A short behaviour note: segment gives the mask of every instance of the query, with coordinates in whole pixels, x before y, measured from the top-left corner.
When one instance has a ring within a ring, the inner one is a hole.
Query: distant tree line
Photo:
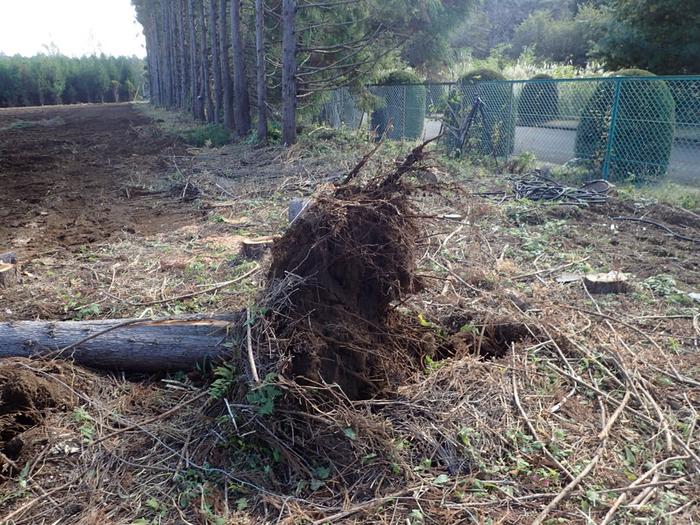
[[[485,0],[451,32],[450,41],[454,50],[468,50],[475,58],[483,58],[496,51],[514,60],[526,52],[540,60],[584,66],[591,59],[602,62],[610,71],[625,67],[643,68],[658,74],[700,74],[700,1],[662,0]]]
[[[144,69],[143,61],[135,57],[122,57],[94,56],[78,58],[72,58],[60,55],[38,55],[30,58],[0,55],[0,107],[87,103],[116,102],[133,100],[142,82]]]
[[[157,105],[189,111],[199,120],[221,125],[241,136],[248,135],[256,119],[258,140],[266,140],[271,123],[281,122],[282,143],[292,144],[296,141],[297,113],[314,105],[321,95],[336,87],[362,85],[375,79],[380,71],[399,67],[423,68],[448,52],[449,29],[465,18],[475,0],[432,0],[425,2],[410,0],[132,0],[144,29],[148,51],[147,65],[152,101]]]

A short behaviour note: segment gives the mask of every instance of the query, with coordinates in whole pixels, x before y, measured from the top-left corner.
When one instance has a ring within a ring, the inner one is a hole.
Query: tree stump
[[[7,252],[5,253],[1,253],[0,256],[0,262],[11,264],[17,264],[17,257],[15,253],[13,252]]]
[[[18,282],[18,273],[16,265],[5,263],[0,262],[0,289],[4,289],[8,288],[12,286]]]
[[[10,252],[6,253],[0,254],[0,289],[5,289],[11,287],[19,281],[19,272],[17,264],[17,258],[15,253]]]
[[[606,273],[598,273],[585,275],[583,279],[584,285],[589,292],[593,294],[603,294],[624,293],[629,290],[629,285],[627,282],[628,276],[622,272],[614,271]]]
[[[242,254],[245,258],[253,260],[258,260],[262,258],[266,250],[271,247],[276,237],[269,236],[271,237],[262,237],[254,239],[247,239],[242,241]]]

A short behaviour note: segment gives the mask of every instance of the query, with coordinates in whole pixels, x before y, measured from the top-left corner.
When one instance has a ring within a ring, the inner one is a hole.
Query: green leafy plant
[[[211,384],[209,388],[209,393],[212,398],[217,399],[223,398],[231,390],[237,379],[237,373],[235,368],[232,363],[227,363],[215,368],[213,373],[216,378]]]
[[[98,304],[93,303],[88,305],[77,308],[76,313],[73,317],[76,320],[82,320],[90,318],[95,318],[101,314],[101,309]]]
[[[658,296],[665,297],[677,293],[677,284],[675,280],[672,276],[665,274],[659,274],[645,279],[642,284],[645,287]]]
[[[85,441],[93,441],[95,430],[95,421],[83,407],[76,407],[73,412],[73,420],[79,425],[78,429]]]
[[[230,134],[222,125],[209,125],[194,128],[181,132],[182,139],[189,144],[198,147],[218,147],[230,143]]]
[[[523,152],[511,159],[506,163],[505,168],[508,173],[519,174],[525,173],[533,169],[537,160],[535,155],[530,152]]]
[[[413,468],[414,471],[419,472],[428,470],[433,467],[432,466],[432,460],[429,458],[423,458],[419,464]]]
[[[444,474],[441,474],[436,477],[435,478],[432,482],[433,485],[440,486],[444,485],[449,482],[450,479],[448,475]]]
[[[425,522],[425,518],[422,512],[418,509],[414,509],[409,513],[408,523],[411,525],[421,525]]]
[[[444,362],[437,360],[439,361],[433,360],[430,356],[426,355],[424,358],[425,371],[427,375],[438,370],[444,365]]]
[[[282,393],[275,383],[277,376],[272,373],[267,375],[261,385],[252,390],[246,395],[246,399],[252,404],[256,406],[259,415],[270,415],[274,412],[275,400],[282,395]]]
[[[316,491],[324,485],[326,480],[329,478],[331,471],[331,467],[317,467],[314,471],[312,480],[310,481],[309,486],[312,490]]]

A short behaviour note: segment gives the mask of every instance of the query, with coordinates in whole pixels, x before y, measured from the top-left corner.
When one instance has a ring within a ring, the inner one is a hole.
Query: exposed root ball
[[[367,398],[396,383],[419,362],[417,349],[400,325],[399,316],[391,315],[391,303],[420,288],[420,282],[414,277],[416,242],[419,231],[414,219],[415,214],[404,191],[397,187],[374,189],[360,189],[344,186],[332,196],[320,197],[274,246],[270,280],[272,287],[293,275],[296,284],[292,289],[283,287],[273,323],[277,337],[284,342],[290,358],[283,373],[314,383],[337,383],[348,397],[355,399]]]

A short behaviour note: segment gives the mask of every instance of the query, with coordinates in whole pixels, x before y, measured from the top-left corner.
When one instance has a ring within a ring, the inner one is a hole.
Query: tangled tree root
[[[407,198],[401,191],[377,192],[344,188],[332,196],[321,197],[274,247],[270,278],[271,286],[293,277],[294,288],[282,291],[286,294],[272,321],[277,338],[283,341],[289,361],[281,371],[285,376],[302,379],[305,383],[337,384],[350,399],[366,399],[396,384],[403,372],[395,365],[399,362],[414,368],[418,354],[401,335],[400,321],[391,312],[391,303],[418,289],[421,283],[412,275],[415,267],[415,241],[418,233]]]
[[[273,451],[273,486],[281,491],[326,487],[334,499],[350,486],[370,487],[375,477],[407,483],[415,477],[413,458],[398,446],[407,425],[418,425],[425,407],[419,400],[428,391],[410,392],[425,380],[425,369],[447,357],[459,359],[480,353],[485,358],[499,358],[511,342],[527,336],[527,329],[514,325],[483,326],[479,331],[464,332],[459,330],[469,321],[455,318],[438,324],[423,322],[397,308],[424,286],[416,271],[420,240],[424,235],[408,187],[400,177],[419,168],[424,153],[421,145],[389,175],[362,185],[342,184],[330,194],[319,195],[274,246],[265,297],[261,301],[265,313],[254,322],[251,347],[257,347],[255,376],[268,378],[242,393],[252,405],[242,411],[235,430],[254,427],[258,451]],[[447,430],[423,431],[414,449],[425,453],[439,441],[453,442],[462,422],[450,420]],[[444,460],[449,469],[464,470],[451,455]],[[464,378],[445,374],[446,380],[461,382]],[[260,452],[262,463],[269,462],[269,452]],[[240,462],[250,462],[250,448]],[[466,378],[464,363],[459,372]]]
[[[297,483],[301,479],[319,479],[318,466],[330,463],[348,479],[364,474],[351,466],[361,457],[383,449],[382,457],[388,458],[392,437],[382,418],[354,408],[354,402],[392,395],[423,367],[424,357],[438,351],[434,341],[421,338],[426,330],[415,319],[399,313],[396,308],[406,297],[422,289],[421,280],[415,275],[417,246],[421,231],[408,187],[402,183],[401,176],[414,170],[424,155],[421,145],[387,177],[374,179],[363,185],[344,183],[329,194],[319,195],[272,248],[272,260],[265,296],[261,302],[265,315],[258,318],[252,331],[258,350],[255,359],[260,377],[275,377],[273,382],[260,384],[247,394],[248,401],[274,398],[274,415],[261,418],[261,410],[247,420],[260,430],[256,433],[267,449],[280,450],[283,465],[275,479],[285,485]],[[349,439],[360,433],[368,438],[360,440]]]
[[[419,146],[389,177],[372,181],[363,187],[344,183],[330,195],[319,196],[273,248],[267,302],[272,312],[268,325],[274,334],[282,364],[276,371],[282,376],[305,385],[337,385],[350,400],[367,399],[387,390],[393,390],[420,367],[424,350],[400,316],[393,311],[392,304],[421,289],[421,281],[414,275],[416,264],[416,239],[421,235],[408,190],[400,180],[401,175],[410,172],[423,157],[423,146]]]

